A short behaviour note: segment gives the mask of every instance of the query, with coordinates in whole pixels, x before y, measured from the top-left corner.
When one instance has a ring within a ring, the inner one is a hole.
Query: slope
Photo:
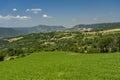
[[[3,80],[119,80],[120,78],[119,74],[120,72],[119,68],[120,64],[119,62],[120,60],[120,55],[119,53],[115,54],[81,54],[62,52],[43,52],[39,53],[35,53],[26,57],[10,61],[0,62],[0,79]]]

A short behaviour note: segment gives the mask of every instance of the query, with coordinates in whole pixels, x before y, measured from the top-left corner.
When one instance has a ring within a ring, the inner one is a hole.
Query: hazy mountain
[[[43,25],[37,25],[39,26],[29,27],[19,28],[21,27],[17,28],[0,28],[0,37],[9,37],[14,36],[27,34],[34,33],[47,32],[60,31],[66,30],[65,29],[65,27],[61,26],[51,26]]]
[[[66,28],[62,26],[54,26],[40,25],[32,27],[28,27],[20,28],[21,27],[17,28],[0,28],[0,37],[8,37],[22,35],[33,33],[47,32],[62,31],[97,31],[104,30],[113,29],[120,28],[120,22],[116,23],[106,23],[94,24],[84,25],[86,24],[81,24],[77,25],[72,28]]]
[[[68,31],[95,31],[104,30],[113,29],[120,28],[120,22],[116,22],[118,23],[106,23],[94,24],[84,25],[86,24],[81,24],[77,25],[72,28],[69,28]]]
[[[0,37],[9,37],[18,35],[19,33],[15,30],[11,28],[0,28]]]
[[[43,25],[40,25],[32,27],[18,28],[14,28],[14,29],[22,34],[36,33],[45,32],[50,32],[57,31],[61,31],[65,30],[65,27],[61,26],[51,26]]]

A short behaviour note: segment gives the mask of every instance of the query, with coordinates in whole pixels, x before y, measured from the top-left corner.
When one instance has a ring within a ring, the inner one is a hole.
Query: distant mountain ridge
[[[77,25],[72,28],[68,29],[70,31],[99,31],[104,30],[113,29],[120,28],[120,22],[115,22],[117,23],[104,23],[92,24],[84,25],[86,24],[81,24]]]
[[[43,25],[40,25],[32,27],[18,28],[14,28],[14,29],[22,34],[23,32],[25,34],[34,33],[47,32],[60,31],[62,31],[66,28],[63,26],[51,26]]]
[[[28,27],[20,28],[21,27],[17,28],[0,28],[0,37],[10,37],[15,36],[28,34],[33,33],[47,32],[61,31],[65,30],[65,27],[63,26],[51,26],[43,25],[39,25],[37,26],[32,27]]]
[[[11,36],[9,37],[14,36],[15,36],[19,34],[17,31],[11,28],[2,28],[1,26],[0,31],[0,37],[6,37]]]
[[[120,22],[115,22],[117,23],[106,23],[92,24],[87,24],[89,25],[84,24],[80,24],[75,26],[71,28],[66,28],[63,26],[54,26],[40,25],[32,27],[28,27],[20,28],[21,27],[17,28],[0,28],[0,38],[3,37],[9,37],[21,35],[24,35],[32,33],[48,32],[61,31],[100,31],[104,30],[115,29],[119,28],[120,30]]]

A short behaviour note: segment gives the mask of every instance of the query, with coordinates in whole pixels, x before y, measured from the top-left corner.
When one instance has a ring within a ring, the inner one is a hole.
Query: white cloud
[[[35,8],[33,9],[26,9],[26,12],[28,12],[38,13],[43,10],[39,8]]]
[[[15,8],[12,9],[14,12],[18,10]]]
[[[45,14],[41,17],[46,18],[54,18],[51,16],[47,16],[49,15]]]
[[[35,8],[37,9],[32,9],[30,10],[34,13],[39,13],[37,12],[42,11],[42,9],[39,9]]]
[[[26,12],[30,11],[30,9],[26,9]]]
[[[32,17],[26,16],[22,16],[18,15],[16,16],[8,15],[4,16],[0,15],[0,19],[8,20],[15,19],[22,20],[26,19],[30,19]]]

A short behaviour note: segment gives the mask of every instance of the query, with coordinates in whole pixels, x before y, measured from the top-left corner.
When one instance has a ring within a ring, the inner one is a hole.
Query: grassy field
[[[38,53],[33,53],[33,54],[26,57],[21,58],[9,61],[6,61],[0,62],[0,80],[120,80],[120,53],[112,54],[78,54],[67,52],[42,52]]]

